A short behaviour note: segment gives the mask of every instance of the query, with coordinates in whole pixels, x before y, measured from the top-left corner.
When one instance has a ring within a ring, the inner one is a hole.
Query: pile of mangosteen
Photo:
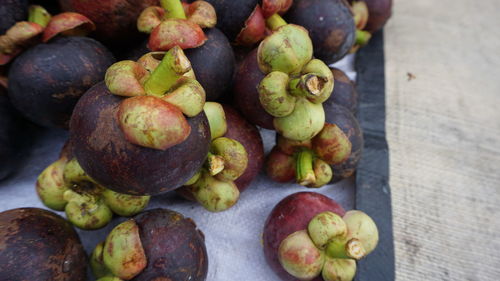
[[[194,221],[168,209],[146,209],[151,197],[174,191],[183,198],[197,203],[209,212],[228,212],[261,171],[271,180],[285,184],[293,182],[311,188],[318,188],[352,176],[362,155],[363,135],[357,119],[358,95],[354,83],[340,70],[329,66],[368,43],[372,33],[380,30],[390,16],[392,0],[187,0],[124,0],[102,1],[68,0],[50,1],[0,0],[0,180],[10,176],[19,149],[21,118],[41,127],[58,127],[69,131],[69,137],[58,158],[40,173],[34,186],[42,204],[55,211],[64,211],[66,219],[49,211],[35,208],[19,208],[0,213],[0,276],[9,280],[85,280],[87,264],[97,280],[207,280],[208,257],[203,234]],[[265,224],[263,236],[265,257],[281,280],[353,280],[356,270],[356,262],[374,250],[378,241],[378,228],[367,214],[354,210],[346,211],[333,200],[314,192],[300,192],[284,198],[272,211]],[[92,231],[106,226],[114,216],[128,217],[86,256],[74,227]],[[274,148],[266,155],[260,133],[271,129],[276,135]]]

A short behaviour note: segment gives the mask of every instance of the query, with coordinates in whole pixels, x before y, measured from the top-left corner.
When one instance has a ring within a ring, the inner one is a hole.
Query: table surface
[[[500,23],[498,0],[440,0],[421,0],[415,1],[395,0],[392,18],[385,29],[387,136],[390,154],[390,182],[392,197],[397,280],[500,280],[500,153]]]

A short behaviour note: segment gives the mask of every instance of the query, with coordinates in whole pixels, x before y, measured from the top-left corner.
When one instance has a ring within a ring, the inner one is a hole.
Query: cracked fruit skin
[[[136,226],[128,227],[134,231],[129,233],[132,237],[137,236],[137,229],[140,239],[140,244],[143,249],[131,249],[123,248],[119,250],[131,253],[144,253],[147,263],[144,268],[141,259],[133,262],[143,268],[138,274],[136,274],[129,280],[138,281],[161,280],[182,281],[187,280],[198,281],[202,281],[206,279],[208,268],[208,258],[204,240],[204,235],[196,226],[193,220],[186,218],[179,213],[166,209],[154,209],[143,212],[132,219],[118,226],[113,232],[119,227],[124,224],[131,224]],[[115,242],[109,236],[104,245],[104,261],[106,265],[117,261],[113,259],[114,253],[110,252],[106,253],[106,250],[113,251],[111,243]],[[123,266],[116,264],[115,270],[120,270],[120,268],[129,269],[128,265]],[[122,229],[122,239],[130,239],[126,237],[126,231]]]
[[[287,22],[296,24],[302,26],[308,30],[314,46],[314,56],[328,64],[334,63],[342,58],[349,52],[355,41],[355,24],[349,6],[345,0],[295,0],[292,6],[285,16]]]
[[[9,71],[8,94],[14,107],[19,110],[22,115],[31,121],[42,126],[68,128],[69,121],[74,107],[80,97],[91,87],[103,79],[106,69],[115,61],[113,55],[100,43],[90,38],[82,37],[67,37],[54,39],[46,44],[40,44],[29,49],[15,59]]]
[[[191,128],[191,132],[185,141],[179,144],[162,151],[135,145],[126,140],[116,117],[119,105],[124,99],[110,93],[104,83],[99,83],[89,90],[80,100],[75,109],[71,122],[70,137],[73,142],[75,156],[85,172],[97,182],[116,192],[134,195],[153,195],[166,192],[177,188],[192,177],[204,163],[210,144],[210,132],[207,119],[203,112],[194,117],[186,118],[188,123]]]
[[[0,265],[0,275],[3,280],[47,280],[70,281],[86,281],[86,271],[87,259],[83,247],[77,234],[68,222],[61,217],[51,212],[36,208],[20,208],[6,211],[0,213]]]
[[[279,261],[278,252],[281,242],[291,234],[301,230],[307,229],[309,223],[314,216],[325,211],[329,211],[337,214],[342,217],[345,213],[344,209],[335,201],[321,194],[312,192],[300,192],[288,196],[278,203],[271,212],[266,221],[263,234],[264,247],[264,251],[267,263],[276,274],[284,281],[296,281],[297,279],[286,272],[281,265]]]
[[[4,34],[7,30],[17,22],[20,21],[26,20],[28,15],[28,0],[2,0],[0,7],[0,34]]]
[[[324,103],[323,107],[325,111],[326,119],[326,123],[335,124],[341,129],[348,138],[352,145],[351,149],[351,153],[347,159],[343,162],[341,164],[331,165],[333,172],[333,176],[332,183],[334,183],[349,177],[353,175],[362,156],[364,144],[363,132],[355,116],[346,108],[340,105],[332,103]]]

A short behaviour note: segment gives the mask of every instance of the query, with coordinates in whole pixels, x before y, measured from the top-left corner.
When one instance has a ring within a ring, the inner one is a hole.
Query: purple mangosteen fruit
[[[70,224],[61,217],[46,210],[35,208],[20,208],[6,211],[0,213],[0,264],[0,275],[3,280],[50,280],[73,281],[82,281],[86,280],[87,257],[77,234]]]
[[[304,280],[327,281],[352,281],[356,272],[356,261],[363,258],[375,249],[378,243],[378,230],[376,225],[370,217],[361,211],[352,210],[347,212],[335,201],[323,195],[310,192],[300,192],[288,196],[278,203],[271,212],[266,221],[263,235],[264,251],[268,264],[281,280],[287,281]]]
[[[144,212],[118,225],[110,232],[105,241],[98,244],[92,254],[90,263],[94,274],[96,278],[111,278],[108,280],[131,280],[135,281],[160,280],[181,281],[186,280],[201,281],[206,280],[208,268],[208,257],[202,232],[198,230],[194,221],[168,209],[152,209]]]
[[[31,121],[43,126],[67,128],[74,106],[85,91],[101,80],[106,70],[114,61],[112,54],[100,43],[90,38],[80,37],[62,37],[54,39],[47,43],[36,45],[20,55],[11,65],[9,72],[8,95],[16,109],[25,117]]]

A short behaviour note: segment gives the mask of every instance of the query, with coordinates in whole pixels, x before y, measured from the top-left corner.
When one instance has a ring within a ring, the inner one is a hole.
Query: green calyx
[[[90,257],[90,264],[92,271],[92,272],[96,278],[100,278],[112,276],[112,274],[109,270],[105,265],[103,260],[103,256],[104,242],[100,242],[102,243],[97,244],[92,253]]]
[[[64,169],[68,161],[65,157],[58,160],[47,167],[38,177],[36,184],[36,190],[38,195],[43,203],[48,207],[54,210],[63,211],[67,203],[67,202],[64,198],[64,192],[70,188],[66,184],[63,177]]]
[[[378,243],[379,238],[378,229],[375,223],[372,218],[362,211],[354,210],[346,212],[343,218],[348,228],[347,239],[357,239],[363,246],[367,254],[371,253],[376,247]]]
[[[116,214],[120,216],[125,216],[127,217],[132,216],[140,212],[145,209],[149,202],[151,196],[137,196],[125,194],[118,193],[108,189],[106,189],[102,192],[102,196],[107,206]]]
[[[74,225],[83,229],[98,229],[108,224],[111,220],[114,213],[123,216],[131,216],[143,210],[147,205],[149,201],[149,196],[134,196],[117,193],[107,189],[97,183],[86,174],[78,163],[76,159],[69,160],[63,157],[52,164],[43,171],[38,178],[36,186],[37,193],[44,204],[49,208],[60,211],[65,211],[68,220]]]
[[[320,132],[324,125],[325,121],[325,113],[321,104],[315,104],[310,102],[304,98],[297,98],[295,104],[293,111],[288,116],[274,118],[273,123],[277,132],[286,138],[298,141],[302,141],[310,139]]]
[[[342,218],[338,215],[332,212],[327,211],[316,215],[311,220],[308,225],[308,233],[312,240],[319,249],[325,249],[328,243],[335,239],[347,236],[347,227],[345,223]]]
[[[164,17],[167,18],[183,19],[187,19],[186,15],[183,8],[182,4],[180,0],[160,0],[161,5],[165,11],[165,13]]]
[[[309,149],[304,149],[296,153],[296,175],[297,183],[301,185],[307,186],[316,183],[316,177],[313,169],[313,165],[314,155]]]
[[[304,65],[311,60],[313,53],[313,48],[311,39],[309,37],[307,30],[300,26],[291,24],[287,24],[279,27],[273,33],[260,43],[257,54],[259,67],[261,71],[267,74],[273,71],[280,71],[288,74],[295,73],[299,73]],[[283,44],[283,42],[287,42],[287,44]]]
[[[234,181],[243,174],[247,167],[248,163],[248,155],[243,145],[239,142],[233,139],[228,138],[224,137],[220,137],[214,140],[213,139],[210,149],[211,154],[219,156],[223,159],[223,169],[219,172],[215,174],[216,178],[223,181]]]
[[[205,170],[202,170],[198,179],[195,183],[186,187],[189,191],[202,206],[209,211],[214,212],[220,212],[228,209],[234,205],[239,199],[239,191],[236,185],[231,181],[223,181],[211,176],[209,172]]]
[[[31,22],[38,24],[43,27],[46,27],[49,22],[50,21],[52,16],[50,14],[46,9],[39,5],[32,5],[29,7],[28,14],[28,21]]]
[[[301,71],[301,75],[313,75],[318,78],[312,81],[312,85],[308,85],[310,90],[306,91],[306,96],[308,100],[314,103],[322,103],[326,101],[330,96],[333,91],[334,85],[334,79],[333,74],[329,67],[322,61],[318,59],[313,59],[305,65]]]
[[[205,91],[201,85],[197,80],[191,78],[181,77],[175,86],[171,88],[171,91],[164,95],[162,99],[166,101],[180,109],[185,116],[192,117],[198,115],[202,111],[204,107],[206,96]]]
[[[326,257],[322,272],[322,276],[324,281],[349,281],[353,280],[356,273],[357,266],[356,265],[356,261],[352,259],[335,259],[328,257]]]
[[[279,14],[275,13],[266,19],[266,26],[271,30],[275,30],[282,26],[286,25],[287,24],[286,22]]]
[[[218,212],[226,210],[233,206],[238,201],[239,195],[239,190],[234,181],[242,175],[246,169],[248,164],[248,155],[243,145],[236,140],[224,137],[218,137],[212,141],[206,162],[203,168],[184,185],[184,189],[193,195],[196,200],[206,209],[212,212]],[[219,110],[215,110],[215,116],[219,116],[218,121],[221,121],[222,116]],[[217,109],[217,104],[213,104],[213,109]]]
[[[161,62],[144,84],[144,88],[147,95],[162,96],[174,86],[180,78],[191,70],[191,64],[181,48],[177,46],[175,46],[166,53]]]
[[[283,268],[291,275],[300,280],[311,280],[318,276],[321,273],[325,259],[324,253],[316,247],[305,230],[301,230],[291,234],[281,242],[278,251],[278,258]]]
[[[347,160],[351,154],[352,144],[348,137],[337,125],[333,124],[325,123],[323,128],[320,133],[315,136],[312,140],[312,147],[316,154],[320,158],[330,165],[340,164]]]
[[[198,115],[203,109],[205,103],[206,95],[204,90],[200,83],[196,80],[189,61],[180,47],[176,46],[165,53],[154,52],[145,55],[136,62],[132,61],[122,61],[114,64],[106,71],[105,80],[108,89],[115,95],[130,97],[121,102],[117,116],[120,126],[125,138],[131,143],[152,149],[165,150],[186,140],[192,130],[184,116],[192,117]]]
[[[290,115],[293,111],[295,106],[296,98],[288,93],[289,76],[285,73],[277,71],[273,71],[261,80],[258,86],[259,98],[261,104],[267,112],[275,117],[284,117]]]
[[[227,131],[227,125],[225,113],[223,108],[221,104],[214,102],[206,102],[203,108],[204,112],[207,117],[209,124],[211,135],[211,139],[213,140],[217,138],[221,137],[225,135]]]
[[[306,230],[302,230],[292,233],[281,242],[278,251],[278,257],[281,264],[288,273],[300,280],[311,280],[321,275],[324,281],[352,281],[356,272],[356,261],[364,257],[373,250],[378,240],[378,232],[376,226],[371,218],[361,211],[352,210],[348,212],[342,217],[332,212],[327,211],[318,214],[311,219]]]
[[[321,187],[330,182],[333,176],[333,172],[331,168],[327,163],[320,159],[315,155],[313,151],[305,147],[303,147],[294,153],[295,162],[296,180],[297,183],[304,186],[317,188]]]
[[[139,232],[139,228],[134,220],[129,220],[120,224],[113,229],[107,237],[102,252],[102,259],[105,266],[113,275],[122,279],[127,280],[131,279],[142,271],[147,266],[147,259],[142,244]]]

